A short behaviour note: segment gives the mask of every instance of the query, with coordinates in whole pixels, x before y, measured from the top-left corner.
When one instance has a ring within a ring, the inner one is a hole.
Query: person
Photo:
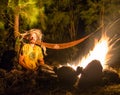
[[[30,70],[37,70],[39,66],[40,65],[41,65],[45,64],[44,59],[43,52],[42,51],[42,47],[41,47],[37,45],[36,44],[36,43],[38,39],[41,43],[42,39],[42,34],[41,30],[37,29],[31,29],[29,32],[29,37],[28,38],[29,42],[24,44],[21,49],[19,56],[19,64],[23,67]]]

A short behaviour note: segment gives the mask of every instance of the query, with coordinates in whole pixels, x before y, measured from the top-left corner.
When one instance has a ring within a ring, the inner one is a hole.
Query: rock
[[[71,67],[67,66],[63,66],[59,68],[55,67],[54,70],[58,77],[60,84],[62,84],[66,86],[73,86],[75,83],[77,79],[79,74],[81,73],[82,69],[81,67],[78,67],[76,71]]]
[[[78,83],[78,87],[81,88],[85,88],[100,84],[102,79],[102,69],[103,69],[101,64],[100,61],[96,60],[92,60],[94,61],[91,61],[83,71],[83,73],[82,73]]]
[[[107,84],[120,83],[120,78],[117,72],[117,71],[114,70],[110,68],[108,69],[103,70],[103,83],[106,85]]]

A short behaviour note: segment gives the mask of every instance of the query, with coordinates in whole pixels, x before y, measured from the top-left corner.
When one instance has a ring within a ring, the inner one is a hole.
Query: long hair
[[[37,40],[42,41],[42,39],[43,35],[41,30],[39,29],[33,29],[29,30],[30,35],[31,33],[35,33],[37,37]]]

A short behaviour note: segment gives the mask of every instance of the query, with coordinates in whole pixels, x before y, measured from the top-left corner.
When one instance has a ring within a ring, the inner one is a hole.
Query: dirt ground
[[[106,83],[101,85],[91,86],[87,88],[81,89],[76,86],[61,85],[61,84],[58,80],[56,75],[52,74],[44,73],[38,73],[34,72],[34,73],[30,71],[25,71],[13,70],[9,72],[7,72],[4,70],[0,69],[0,95],[120,95],[120,83]]]

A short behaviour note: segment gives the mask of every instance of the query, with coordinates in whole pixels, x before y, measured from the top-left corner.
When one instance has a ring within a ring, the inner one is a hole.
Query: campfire
[[[90,51],[88,54],[81,59],[79,61],[77,65],[72,65],[68,64],[68,66],[70,66],[74,68],[75,70],[77,66],[80,66],[84,68],[93,60],[99,60],[103,68],[106,69],[108,65],[109,60],[112,58],[112,54],[110,54],[110,51],[112,51],[113,47],[118,40],[114,41],[115,40],[114,36],[112,39],[107,36],[105,32],[104,35],[103,33],[100,39],[95,39],[94,46],[95,47],[91,50]]]
[[[59,67],[58,69],[59,73],[57,73],[58,76],[61,82],[61,78],[60,76],[63,75],[62,77],[65,76],[64,78],[66,79],[62,80],[63,81],[65,80],[64,84],[65,82],[66,84],[69,80],[70,81],[73,82],[70,79],[74,78],[72,77],[70,78],[66,77],[67,75],[67,73],[64,74],[63,72],[68,70],[70,72],[68,73],[73,72],[74,74],[78,71],[78,67],[83,68],[83,71],[80,72],[78,76],[79,76],[78,86],[79,85],[81,87],[86,86],[84,85],[90,86],[96,84],[101,83],[102,77],[107,76],[105,75],[109,73],[110,74],[106,77],[110,76],[108,77],[112,76],[116,76],[114,78],[118,79],[119,77],[117,73],[110,70],[109,67],[109,62],[113,55],[109,53],[113,50],[114,45],[118,42],[119,39],[115,40],[117,39],[114,37],[112,38],[108,37],[106,33],[102,34],[102,35],[100,39],[95,39],[94,48],[85,56],[80,60],[79,61],[77,65],[76,64],[70,65],[72,64],[67,64],[67,68],[63,66]],[[71,68],[75,70],[76,71],[71,70]],[[74,76],[75,80],[77,76]],[[64,71],[61,70],[63,69]],[[69,84],[71,82],[68,83]]]

